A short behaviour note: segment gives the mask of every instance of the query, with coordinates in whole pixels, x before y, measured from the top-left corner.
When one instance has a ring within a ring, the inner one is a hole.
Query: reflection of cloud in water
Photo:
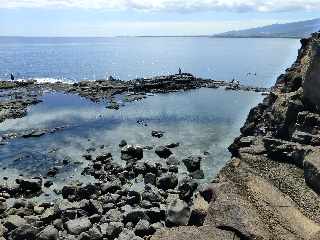
[[[11,119],[6,121],[1,125],[1,129],[5,131],[12,130],[19,130],[31,128],[44,128],[50,126],[54,122],[62,122],[66,123],[80,121],[78,120],[86,121],[98,118],[97,112],[95,110],[85,109],[86,110],[75,109],[73,110],[70,109],[66,110],[60,110],[56,111],[52,110],[49,112],[44,112],[30,113],[25,117],[21,119]]]
[[[206,151],[210,153],[203,162],[203,169],[210,180],[230,157],[226,148],[239,133],[239,128],[244,120],[247,110],[258,101],[257,95],[236,93],[205,89],[188,92],[150,97],[140,102],[129,103],[118,111],[107,110],[104,104],[96,104],[74,96],[65,95],[61,100],[58,94],[50,96],[50,100],[31,107],[30,113],[22,119],[8,120],[1,124],[1,131],[16,129],[54,127],[58,125],[70,125],[74,126],[63,131],[41,137],[37,139],[16,140],[16,144],[5,146],[7,156],[16,151],[22,151],[22,148],[48,152],[52,149],[57,149],[56,154],[59,159],[70,157],[73,162],[79,162],[84,165],[76,165],[62,173],[57,180],[82,179],[81,172],[83,168],[88,163],[81,157],[89,147],[94,147],[98,150],[92,156],[105,152],[112,152],[114,160],[120,162],[120,149],[118,145],[123,138],[130,144],[139,144],[147,146],[153,146],[164,145],[180,141],[180,147],[172,150],[179,160],[193,154],[202,154]],[[159,139],[151,136],[151,130],[162,130],[166,132],[163,138]],[[146,151],[144,159],[155,160],[159,159],[152,150]],[[137,119],[147,120],[148,126],[144,127],[136,123]],[[106,146],[101,149],[101,145]],[[5,158],[0,156],[0,160]]]

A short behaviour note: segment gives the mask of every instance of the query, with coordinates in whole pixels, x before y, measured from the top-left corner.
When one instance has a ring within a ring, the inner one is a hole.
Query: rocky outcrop
[[[208,240],[223,239],[297,239],[315,240],[320,238],[320,154],[319,150],[320,120],[320,114],[319,110],[320,102],[320,33],[314,33],[311,38],[301,40],[302,45],[296,62],[282,75],[278,79],[269,96],[265,98],[263,102],[250,111],[246,122],[241,131],[241,136],[236,139],[229,149],[232,154],[232,158],[220,172],[212,184],[200,192],[207,200],[211,200],[206,219],[201,227],[186,227],[158,231],[151,239],[155,240],[162,239],[204,239]]]

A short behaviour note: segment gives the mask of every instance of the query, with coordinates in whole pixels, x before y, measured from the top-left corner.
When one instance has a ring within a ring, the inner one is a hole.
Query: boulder
[[[193,204],[190,218],[189,223],[189,225],[203,226],[205,219],[206,218],[209,206],[209,203],[206,201],[204,199],[201,195],[198,194],[195,199]]]
[[[68,232],[69,233],[73,235],[77,235],[81,234],[81,233],[86,231],[91,228],[92,225],[89,219],[84,217],[85,218],[80,218],[72,220],[70,220],[67,222],[66,223],[66,228]]]
[[[170,149],[166,147],[162,146],[158,146],[157,148],[156,146],[155,152],[160,158],[164,158],[165,159],[169,157],[171,154],[172,156],[172,153]]]
[[[192,172],[188,175],[194,179],[204,179],[205,175],[204,177],[204,173],[202,169],[198,169],[200,170],[197,170],[193,172]]]
[[[122,186],[121,181],[119,180],[113,180],[115,181],[106,182],[101,185],[101,191],[103,194],[110,193],[114,193],[118,190],[121,190]]]
[[[110,162],[108,161],[112,159],[112,154],[110,153],[105,153],[96,157],[96,161],[99,162],[105,163]]]
[[[49,169],[47,173],[47,176],[50,177],[54,177],[58,174],[59,170],[57,167],[53,167]]]
[[[91,228],[86,232],[82,232],[79,237],[79,240],[102,240],[103,238],[103,236],[101,232],[98,227],[94,226]]]
[[[166,173],[157,179],[157,187],[163,190],[174,189],[178,184],[178,178],[176,174],[172,173]]]
[[[39,233],[37,237],[38,240],[57,240],[59,237],[59,233],[57,229],[54,226],[50,225],[48,226]]]
[[[57,212],[55,208],[53,207],[52,207],[45,209],[45,210],[42,214],[40,218],[41,220],[45,222],[49,222],[53,220],[57,217]]]
[[[123,229],[124,226],[123,223],[119,222],[112,222],[108,223],[105,223],[101,225],[100,226],[101,232],[103,235],[104,236],[113,239],[119,236],[119,235]]]
[[[141,197],[140,192],[139,192],[135,190],[131,189],[129,190],[128,190],[126,202],[131,205],[134,205],[140,203],[141,199]]]
[[[160,207],[153,207],[149,209],[146,209],[146,214],[149,218],[150,219],[150,223],[154,223],[162,221],[164,221],[166,216],[166,210],[164,205],[160,205]]]
[[[320,152],[319,150],[315,150],[315,151],[310,152],[305,158],[303,166],[304,171],[304,175],[306,183],[317,193],[320,194]]]
[[[143,219],[148,220],[150,220],[146,213],[144,209],[137,207],[138,208],[133,208],[128,205],[126,207],[125,205],[124,218],[124,223],[131,222],[135,224],[141,220]]]
[[[117,209],[112,209],[110,210],[106,213],[105,218],[109,220],[107,221],[114,222],[121,222],[123,219],[122,213]]]
[[[146,183],[144,192],[142,194],[142,199],[153,203],[154,202],[160,202],[162,201],[162,197],[159,191],[155,186],[150,184],[147,184]]]
[[[194,193],[194,192],[197,188],[198,187],[198,183],[191,178],[192,177],[186,176],[182,178],[179,183],[178,189],[180,193],[179,194],[180,199],[187,201],[189,201],[192,197]]]
[[[121,159],[126,161],[133,160],[139,160],[143,158],[143,148],[141,146],[135,145],[127,145],[121,149]]]
[[[144,240],[140,237],[136,236],[134,232],[130,230],[126,229],[124,229],[121,233],[118,238],[118,240]]]
[[[103,212],[103,208],[100,202],[96,200],[91,199],[89,200],[82,200],[80,203],[80,208],[86,212],[89,216],[96,214],[101,215]]]
[[[26,220],[21,217],[17,215],[9,215],[4,221],[4,226],[10,231],[12,231],[14,229],[27,224]]]
[[[1,223],[0,226],[0,240],[1,238],[8,230],[9,229],[5,228]]]
[[[167,165],[170,166],[176,166],[180,165],[180,161],[175,157],[177,156],[171,155],[166,161]]]
[[[7,210],[8,206],[6,202],[0,202],[0,214],[1,214]]]
[[[200,170],[202,158],[201,156],[197,156],[193,155],[194,156],[190,156],[187,158],[182,160],[184,164],[189,172],[194,172],[198,170]]]
[[[127,141],[125,140],[121,140],[120,144],[119,142],[119,147],[123,148],[124,147],[127,145]]]
[[[168,204],[166,214],[166,224],[168,227],[177,226],[183,226],[188,225],[191,213],[191,210],[187,203],[185,201],[178,199],[176,199],[174,200]]]
[[[137,236],[142,237],[148,236],[153,234],[154,232],[154,230],[150,227],[150,223],[146,220],[140,220],[136,225],[134,229],[134,232]]]
[[[38,229],[30,225],[23,225],[13,230],[10,234],[9,239],[14,240],[32,240],[36,239],[36,236],[38,232]]]
[[[212,201],[215,201],[217,197],[216,192],[216,190],[213,184],[203,184],[205,185],[201,185],[199,191],[200,195],[202,196],[204,200],[208,202],[208,203]]]
[[[41,192],[42,186],[42,179],[40,178],[29,178],[31,179],[25,178],[18,178],[20,179],[16,179],[16,183],[19,184],[19,191],[23,193],[30,193],[32,194]]]
[[[152,173],[146,173],[145,177],[144,178],[144,183],[146,184],[150,184],[155,185],[156,183],[156,175]]]

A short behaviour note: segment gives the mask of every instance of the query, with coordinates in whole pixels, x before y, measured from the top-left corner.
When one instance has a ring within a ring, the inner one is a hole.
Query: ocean
[[[0,79],[9,79],[11,72],[19,79],[36,79],[40,81],[54,81],[59,80],[71,82],[82,80],[92,80],[101,79],[111,76],[124,80],[130,80],[136,78],[167,74],[177,72],[179,67],[185,72],[189,72],[199,77],[226,80],[237,79],[246,84],[264,87],[270,87],[281,72],[292,63],[296,56],[299,45],[299,39],[226,39],[203,37],[127,37],[119,37],[117,38],[0,38]]]
[[[82,156],[88,148],[96,148],[96,155],[111,151],[115,161],[121,164],[119,143],[123,138],[130,144],[137,144],[154,147],[152,150],[145,150],[145,159],[161,161],[153,152],[156,146],[179,142],[180,146],[172,151],[180,161],[184,158],[194,154],[205,156],[202,165],[205,175],[204,181],[210,181],[231,157],[227,148],[240,133],[239,129],[243,124],[250,109],[262,101],[263,97],[260,93],[236,91],[227,91],[221,89],[202,89],[150,96],[141,101],[128,103],[118,111],[107,109],[105,102],[96,103],[75,95],[60,93],[45,93],[40,104],[29,107],[27,116],[20,119],[9,119],[0,124],[0,135],[32,128],[50,128],[66,126],[64,130],[33,139],[17,138],[0,147],[0,165],[5,168],[0,172],[0,176],[13,179],[21,173],[32,176],[45,175],[50,167],[60,166],[60,170],[54,181],[56,187],[72,180],[94,181],[80,174],[87,163]],[[7,79],[12,71],[16,77],[22,79],[36,79],[40,81],[61,81],[75,82],[85,79],[93,80],[112,75],[123,80],[129,80],[133,78],[175,73],[180,66],[185,71],[201,77],[223,80],[239,79],[242,83],[257,86],[270,87],[275,83],[276,77],[294,62],[300,44],[298,40],[292,39],[231,39],[193,38],[186,38],[0,38],[0,79]],[[151,130],[160,130],[165,132],[164,137],[159,139],[151,136]],[[62,163],[63,159],[71,159],[67,168]],[[182,163],[179,172],[186,172]],[[146,125],[136,124],[142,120]],[[47,196],[52,196],[52,190]]]

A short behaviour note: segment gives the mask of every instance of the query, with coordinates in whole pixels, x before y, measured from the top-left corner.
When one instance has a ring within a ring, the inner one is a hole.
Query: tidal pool
[[[1,177],[9,176],[12,180],[20,174],[27,176],[45,176],[49,168],[55,166],[61,167],[59,173],[53,180],[57,185],[73,180],[92,181],[92,179],[81,175],[82,170],[88,163],[82,156],[90,148],[96,149],[93,156],[106,152],[111,152],[115,161],[121,164],[119,143],[123,138],[130,144],[137,144],[145,146],[156,146],[179,142],[180,146],[172,150],[179,160],[194,154],[210,153],[203,160],[202,165],[205,175],[204,181],[210,181],[230,158],[227,148],[239,134],[239,129],[243,124],[250,109],[263,99],[259,93],[228,91],[221,89],[200,89],[190,91],[150,96],[143,100],[135,102],[127,103],[117,111],[108,109],[105,102],[95,103],[79,96],[53,92],[45,93],[42,98],[43,102],[30,108],[27,116],[23,118],[7,120],[0,124],[0,135],[10,132],[17,132],[32,128],[51,128],[65,126],[63,130],[35,138],[17,138],[0,147],[0,163],[3,169],[0,173]],[[144,159],[153,160],[160,160],[153,150],[144,150]],[[151,130],[160,130],[166,132],[162,138],[155,138],[151,136]],[[67,160],[71,163],[65,166],[62,160]],[[180,172],[186,171],[182,163]]]

